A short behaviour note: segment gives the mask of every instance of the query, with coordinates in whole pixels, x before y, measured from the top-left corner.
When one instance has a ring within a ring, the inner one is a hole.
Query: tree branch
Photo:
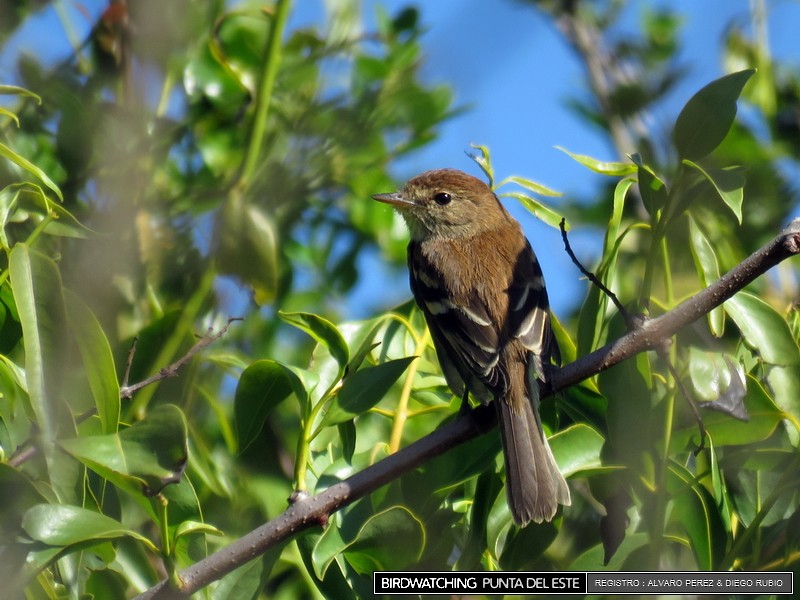
[[[485,432],[494,422],[494,410],[485,405],[461,415],[432,433],[392,455],[316,495],[297,501],[282,514],[180,573],[182,590],[174,590],[164,580],[139,596],[138,600],[186,597],[305,529],[325,524],[330,514],[348,505],[423,463]],[[655,348],[680,330],[721,304],[769,269],[788,258],[800,254],[800,219],[796,219],[776,237],[710,286],[665,314],[647,321],[639,328],[562,368],[552,371],[550,393],[557,392],[599,373],[641,352]]]
[[[124,399],[130,399],[135,392],[149,385],[168,378],[177,376],[180,369],[192,359],[195,355],[220,338],[225,335],[233,322],[243,320],[239,317],[229,317],[227,322],[219,331],[215,332],[209,327],[207,333],[202,337],[180,358],[166,367],[160,369],[159,372],[143,380],[131,385],[127,385],[130,368],[136,346],[136,339],[130,350],[123,384],[120,389],[120,397]]]

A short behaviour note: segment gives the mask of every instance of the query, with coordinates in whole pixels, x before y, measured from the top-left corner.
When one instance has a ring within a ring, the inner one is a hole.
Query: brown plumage
[[[538,381],[546,377],[544,365],[560,358],[550,327],[548,299],[540,266],[518,223],[511,217],[487,185],[478,179],[457,170],[444,169],[424,173],[410,180],[399,192],[375,195],[375,199],[393,205],[405,219],[411,232],[408,256],[412,292],[426,319],[448,384],[454,393],[463,397],[467,391],[483,402],[495,401],[503,442],[508,503],[515,520],[520,525],[552,519],[559,504],[570,505],[569,489],[552,456],[538,416]]]

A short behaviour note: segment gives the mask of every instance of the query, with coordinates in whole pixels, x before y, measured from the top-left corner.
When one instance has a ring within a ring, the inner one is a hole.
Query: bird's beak
[[[396,206],[400,208],[412,206],[416,204],[411,200],[406,199],[401,192],[394,192],[392,193],[377,194],[372,196],[374,200],[375,200]]]

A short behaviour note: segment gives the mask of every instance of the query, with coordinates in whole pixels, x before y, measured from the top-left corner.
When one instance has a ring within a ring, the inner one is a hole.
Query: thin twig
[[[203,349],[223,336],[228,330],[232,322],[243,320],[239,317],[231,317],[223,327],[216,334],[210,326],[205,335],[182,357],[167,367],[163,368],[156,374],[138,383],[128,386],[127,383],[135,353],[138,338],[135,338],[129,352],[123,383],[120,389],[120,399],[130,399],[135,392],[146,386],[166,378],[177,376],[179,369],[187,363],[194,356]],[[29,438],[21,444],[13,455],[9,458],[8,464],[16,469],[39,453],[39,447],[34,445]],[[97,413],[97,408],[93,407],[76,416],[75,423],[81,423]]]
[[[8,459],[7,464],[13,468],[17,468],[38,454],[38,447],[32,444],[29,439],[27,440],[18,447],[13,455]]]
[[[494,423],[494,411],[491,406],[480,406],[456,418],[434,432],[318,494],[294,503],[282,514],[179,573],[182,589],[170,588],[166,579],[138,596],[137,600],[185,598],[288,539],[303,530],[326,523],[330,515],[423,463],[483,433],[489,425]],[[555,393],[599,373],[641,352],[659,347],[677,332],[724,302],[759,276],[786,259],[800,254],[800,219],[796,219],[774,239],[711,285],[669,312],[647,321],[640,327],[599,349],[552,373],[550,393]]]
[[[587,279],[609,297],[623,318],[629,330],[631,330],[639,324],[632,316],[622,304],[614,292],[607,287],[591,272],[584,267],[574,253],[569,242],[565,224],[565,218],[562,218],[559,224],[566,252],[570,257],[573,262]]]
[[[216,334],[210,326],[205,335],[180,358],[168,366],[160,369],[159,372],[137,383],[127,386],[120,387],[120,397],[124,399],[130,399],[134,393],[147,386],[167,378],[178,376],[179,369],[187,363],[198,353],[209,345],[217,340],[227,332],[232,322],[243,320],[238,317],[233,317],[228,319],[227,323]]]
[[[658,351],[659,356],[667,366],[675,382],[679,392],[684,398],[692,411],[696,420],[698,426],[700,437],[700,442],[693,452],[693,456],[697,456],[705,447],[707,432],[697,405],[688,389],[684,384],[670,358],[663,348],[659,348]]]
[[[133,339],[128,355],[124,375],[121,387],[123,389],[128,387],[129,382],[129,378],[134,357],[135,357],[137,345],[138,345],[138,335]]]

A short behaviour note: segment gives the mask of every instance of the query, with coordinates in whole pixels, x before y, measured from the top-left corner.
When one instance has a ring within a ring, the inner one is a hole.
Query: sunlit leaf
[[[744,195],[744,186],[746,182],[745,178],[740,167],[732,167],[725,169],[717,169],[705,168],[695,162],[685,159],[682,163],[700,172],[712,185],[720,197],[731,210],[734,214],[741,225],[742,221],[742,206]]]
[[[190,521],[182,521],[175,530],[174,539],[176,541],[184,536],[199,534],[219,536],[223,536],[223,532],[210,524],[188,520]]]
[[[619,162],[599,160],[586,155],[578,154],[573,153],[560,146],[555,147],[565,153],[579,163],[600,174],[611,176],[623,176],[633,174],[637,172],[637,168],[636,164]]]
[[[509,176],[501,181],[495,188],[499,188],[509,183],[514,183],[538,195],[553,197],[560,197],[565,194],[551,189],[539,183],[533,181],[529,179],[517,176]]]
[[[489,187],[493,189],[495,188],[494,181],[494,175],[490,153],[488,146],[471,143],[470,146],[475,149],[479,150],[480,154],[468,154],[468,156],[474,160],[479,166],[487,177]]]
[[[693,218],[689,217],[691,248],[696,270],[703,286],[707,287],[712,283],[720,278],[719,266],[716,255],[709,241]],[[724,313],[722,307],[715,307],[708,315],[709,326],[713,334],[718,337],[724,333]]]
[[[287,312],[279,311],[280,318],[290,324],[307,333],[318,343],[326,347],[340,367],[340,377],[349,361],[349,350],[346,343],[338,329],[329,321],[315,314],[298,312]]]
[[[20,126],[19,119],[16,114],[9,110],[2,107],[0,107],[0,116],[4,116],[8,117],[14,121],[18,128]]]
[[[562,216],[554,210],[542,203],[524,194],[516,192],[506,192],[498,195],[501,197],[510,197],[517,200],[528,210],[544,223],[556,229],[559,229]],[[565,222],[565,228],[568,232],[570,228],[569,222]]]
[[[42,104],[42,98],[37,94],[23,87],[12,85],[2,84],[0,87],[0,95],[16,95],[33,98],[39,106]]]
[[[723,305],[725,310],[736,323],[748,344],[757,350],[766,362],[778,365],[789,365],[800,366],[800,348],[795,340],[785,319],[780,315],[768,304],[751,293],[742,291],[737,293]]]
[[[53,192],[60,201],[64,201],[63,195],[58,185],[50,179],[50,178],[43,170],[20,155],[4,144],[0,143],[0,157],[3,157],[14,163],[38,179],[48,188]]]

